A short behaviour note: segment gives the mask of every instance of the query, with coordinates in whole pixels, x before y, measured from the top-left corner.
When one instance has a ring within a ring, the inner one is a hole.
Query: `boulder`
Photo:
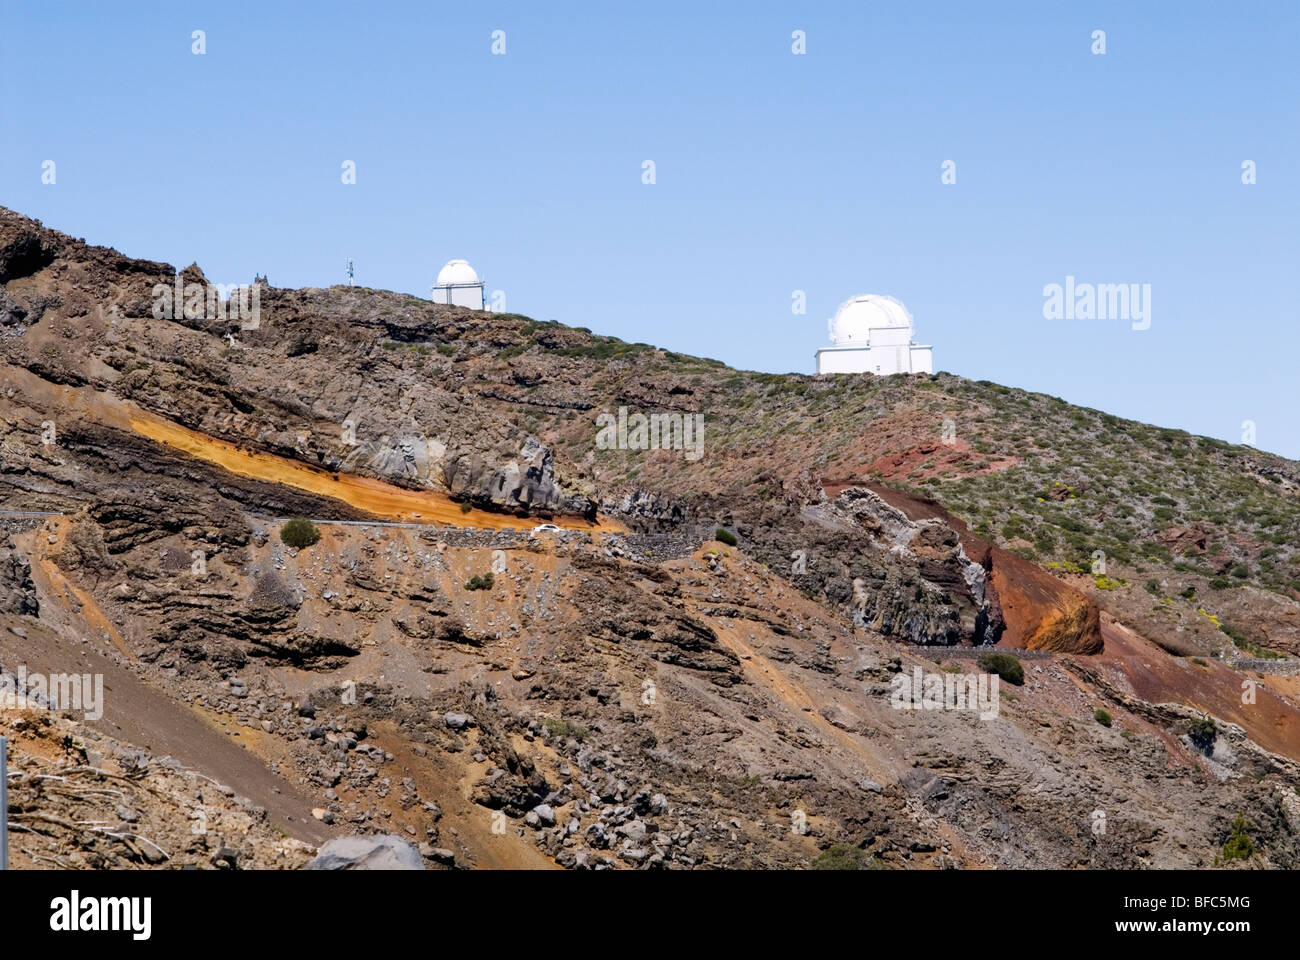
[[[306,865],[305,869],[324,870],[424,870],[423,859],[417,849],[399,837],[391,834],[386,835],[341,837],[330,840],[320,848],[316,857]]]
[[[11,538],[6,535],[0,542],[0,613],[35,616],[40,611],[28,561],[14,548]]]

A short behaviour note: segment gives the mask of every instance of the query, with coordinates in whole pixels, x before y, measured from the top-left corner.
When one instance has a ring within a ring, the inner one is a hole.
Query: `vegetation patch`
[[[1217,726],[1213,718],[1208,715],[1204,715],[1191,721],[1188,730],[1188,736],[1197,747],[1207,753],[1212,750],[1217,734]]]
[[[584,740],[588,734],[587,728],[566,719],[544,718],[542,722],[549,735],[556,738],[563,738],[572,737],[580,741]]]
[[[280,532],[281,539],[286,545],[298,549],[303,549],[318,542],[321,535],[319,529],[308,519],[304,517],[296,517],[285,523]]]
[[[1003,652],[982,654],[978,659],[978,665],[987,672],[995,674],[1005,681],[1014,685],[1023,685],[1024,679],[1024,671],[1021,661],[1013,655]]]
[[[1231,833],[1227,841],[1223,844],[1221,858],[1225,861],[1249,859],[1254,853],[1255,848],[1252,840],[1246,832],[1246,822],[1243,815],[1239,813],[1234,821]]]
[[[868,854],[857,847],[846,843],[834,843],[820,853],[811,863],[811,870],[861,870],[888,869],[887,865],[879,858]]]

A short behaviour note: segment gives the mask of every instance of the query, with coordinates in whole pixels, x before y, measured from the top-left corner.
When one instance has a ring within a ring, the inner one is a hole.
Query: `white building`
[[[450,261],[441,269],[431,290],[431,298],[434,302],[462,306],[478,310],[485,309],[484,282],[466,260],[455,259]]]
[[[879,375],[899,373],[933,373],[932,346],[915,344],[913,338],[913,319],[902,303],[892,297],[876,295],[860,295],[842,303],[828,325],[832,345],[816,352],[817,373],[859,373],[868,372]]]

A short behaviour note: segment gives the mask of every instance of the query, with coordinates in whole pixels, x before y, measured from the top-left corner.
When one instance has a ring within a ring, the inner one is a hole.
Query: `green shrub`
[[[1240,647],[1244,649],[1248,647],[1249,641],[1247,637],[1239,630],[1232,626],[1225,623],[1219,626],[1220,631],[1228,636]]]
[[[463,501],[460,505],[459,509],[462,514],[468,514],[472,509],[472,504],[468,501]]]
[[[1191,721],[1188,730],[1189,737],[1195,745],[1208,752],[1212,747],[1217,734],[1217,727],[1214,720],[1208,715],[1203,715],[1202,717]]]
[[[1244,815],[1238,814],[1234,822],[1231,835],[1222,847],[1222,860],[1244,860],[1253,855],[1255,849],[1252,841],[1245,831]]]
[[[717,528],[715,532],[715,539],[729,546],[735,547],[738,542],[734,533],[724,528]]]
[[[858,870],[887,869],[886,865],[877,857],[871,856],[853,845],[845,843],[834,843],[824,850],[811,862],[811,870]]]
[[[1025,520],[1020,517],[1012,517],[1002,526],[1001,531],[1004,540],[1027,539],[1030,532]]]
[[[494,574],[490,571],[485,574],[472,576],[464,585],[465,589],[471,591],[492,589],[494,582]]]
[[[1024,679],[1024,673],[1022,664],[1015,656],[1002,652],[982,654],[978,659],[978,665],[987,672],[995,674],[1004,680],[1014,685],[1023,685]]]
[[[285,523],[280,532],[281,539],[286,545],[298,549],[302,549],[313,545],[319,541],[321,535],[319,529],[308,519],[304,517],[296,517]]]
[[[585,727],[564,719],[543,718],[543,725],[552,737],[572,737],[580,741],[586,738],[588,731]]]
[[[1102,725],[1108,728],[1112,726],[1112,718],[1107,710],[1100,708],[1094,709],[1094,719]]]

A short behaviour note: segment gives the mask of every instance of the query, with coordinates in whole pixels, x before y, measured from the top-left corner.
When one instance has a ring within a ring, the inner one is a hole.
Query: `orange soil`
[[[87,626],[101,631],[128,660],[135,660],[134,656],[114,624],[104,613],[90,594],[69,580],[58,567],[54,559],[62,547],[63,540],[70,526],[68,517],[50,518],[47,528],[52,527],[56,538],[55,543],[51,545],[44,539],[49,535],[46,529],[39,531],[39,537],[31,537],[32,553],[36,557],[39,570],[44,574],[51,593],[57,592],[62,606],[69,610],[78,609],[81,619]]]
[[[539,522],[536,518],[524,518],[475,509],[463,513],[459,503],[441,492],[409,490],[375,479],[341,473],[337,474],[268,453],[247,450],[229,442],[202,434],[143,411],[133,411],[130,416],[131,428],[150,439],[221,467],[235,474],[286,486],[339,500],[375,516],[401,522],[414,522],[486,529],[530,529]],[[593,523],[581,518],[567,517],[548,521],[565,529],[618,531],[623,529],[609,521]]]

